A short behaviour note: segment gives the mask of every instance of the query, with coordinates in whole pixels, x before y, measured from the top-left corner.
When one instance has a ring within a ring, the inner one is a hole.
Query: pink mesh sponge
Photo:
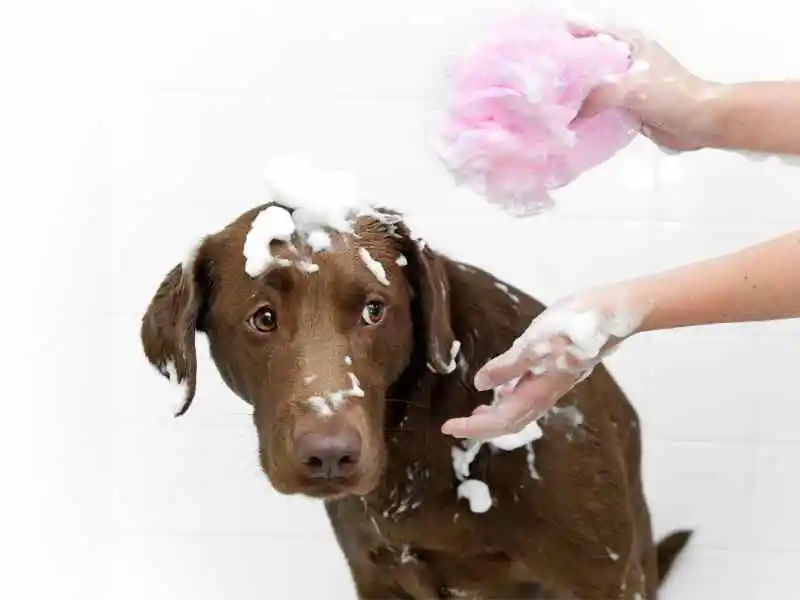
[[[550,191],[565,185],[587,170],[610,158],[630,142],[640,129],[640,124],[623,110],[611,109],[587,118],[574,119],[589,93],[599,83],[629,71],[630,49],[627,44],[606,35],[576,37],[571,34],[566,20],[550,13],[513,19],[498,26],[480,43],[459,57],[452,66],[448,83],[448,93],[437,141],[437,150],[447,169],[460,184],[465,184],[516,216],[524,216],[543,211],[554,204]]]

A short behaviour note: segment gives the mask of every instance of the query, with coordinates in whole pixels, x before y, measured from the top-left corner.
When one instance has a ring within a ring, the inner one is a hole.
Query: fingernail
[[[474,378],[474,384],[475,388],[479,391],[486,391],[492,387],[491,382],[487,374],[483,371],[479,371]]]

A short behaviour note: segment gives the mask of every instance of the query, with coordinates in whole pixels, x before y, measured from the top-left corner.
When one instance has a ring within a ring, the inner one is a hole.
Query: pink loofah
[[[640,129],[640,124],[623,110],[608,110],[589,118],[574,119],[588,93],[605,79],[625,73],[630,67],[630,49],[626,44],[608,36],[574,37],[563,19],[549,13],[506,22],[491,32],[483,42],[464,55],[453,65],[438,150],[447,168],[459,183],[464,183],[516,216],[535,214],[554,205],[549,191],[564,186],[586,170],[606,160],[629,143]]]

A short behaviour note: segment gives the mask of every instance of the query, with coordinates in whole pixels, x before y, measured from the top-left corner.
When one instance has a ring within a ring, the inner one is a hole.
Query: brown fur
[[[164,373],[169,362],[188,387],[183,414],[192,401],[196,382],[194,330],[207,334],[213,359],[228,388],[253,406],[262,466],[277,491],[323,497],[336,535],[351,569],[359,598],[372,600],[462,597],[479,599],[654,600],[660,583],[689,538],[688,531],[671,535],[659,548],[654,543],[640,472],[640,434],[637,414],[609,373],[601,366],[558,404],[579,409],[585,421],[579,426],[557,413],[543,421],[544,437],[535,443],[537,479],[530,474],[526,448],[498,453],[484,446],[470,472],[490,486],[495,504],[486,514],[472,514],[465,500],[458,500],[450,450],[458,442],[440,433],[441,423],[491,401],[491,394],[477,392],[471,384],[475,371],[487,360],[505,350],[543,308],[539,302],[481,270],[455,262],[413,241],[402,223],[387,225],[361,218],[354,236],[336,236],[333,250],[313,255],[321,270],[307,274],[293,267],[278,267],[253,280],[244,271],[243,243],[260,206],[204,240],[192,262],[174,268],[162,283],[144,316],[141,335],[146,358]],[[315,480],[298,458],[301,435],[309,432],[326,439],[341,439],[344,432],[360,442],[349,471],[338,480]],[[348,372],[356,373],[365,395],[349,398],[333,416],[324,419],[309,405],[308,398],[348,387]],[[247,325],[249,316],[265,303],[277,311],[278,329],[264,335]],[[363,306],[373,297],[387,305],[383,323],[369,327],[358,319]],[[391,284],[383,287],[357,256],[361,245],[383,264]],[[457,368],[450,373],[450,348],[455,339],[462,343]],[[406,267],[394,263],[400,252],[409,260]],[[273,250],[287,256],[285,246],[273,245]]]

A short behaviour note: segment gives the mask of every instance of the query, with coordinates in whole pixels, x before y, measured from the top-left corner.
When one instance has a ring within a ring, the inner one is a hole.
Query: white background
[[[556,212],[523,222],[507,219],[454,185],[426,148],[425,129],[441,62],[487,20],[535,2],[460,0],[357,1],[265,0],[141,0],[137,2],[18,3],[0,13],[2,175],[3,197],[3,401],[0,586],[4,597],[127,600],[353,598],[349,577],[319,505],[274,493],[258,470],[254,430],[243,405],[223,387],[200,340],[199,396],[184,419],[171,419],[170,410],[180,393],[152,371],[139,350],[138,321],[161,278],[203,236],[264,199],[261,174],[265,161],[284,152],[301,151],[324,166],[353,170],[372,193],[411,213],[426,209],[428,242],[460,259],[485,267],[547,302],[580,288],[726,252],[797,227],[800,220],[800,170],[709,151],[678,157],[664,156],[642,139],[562,192]],[[633,340],[608,362],[644,419],[646,485],[657,534],[688,525],[699,532],[662,595],[666,600],[786,598],[795,590],[800,539],[800,451],[797,393],[798,322],[667,332]],[[716,79],[791,78],[800,75],[799,9],[784,0],[749,2],[698,0],[586,2],[574,4],[595,9],[614,7],[615,14],[655,35],[691,69]]]

